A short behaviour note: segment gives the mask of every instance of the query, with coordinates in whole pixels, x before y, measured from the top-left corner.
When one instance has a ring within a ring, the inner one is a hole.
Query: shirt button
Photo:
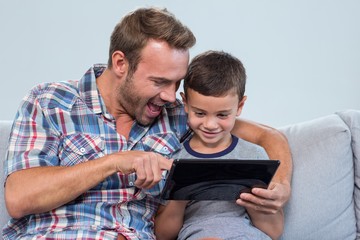
[[[84,148],[80,148],[80,152],[83,153],[87,152],[86,151],[86,149]]]
[[[129,185],[132,186],[135,184],[133,182],[129,182]]]

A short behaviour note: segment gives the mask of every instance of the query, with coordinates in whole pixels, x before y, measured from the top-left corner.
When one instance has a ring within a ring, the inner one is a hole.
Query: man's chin
[[[147,126],[152,124],[155,120],[155,118],[151,118],[143,117],[141,119],[137,119],[138,124],[142,125],[143,126]]]
[[[156,112],[152,111],[151,112],[148,108],[144,108],[142,112],[139,112],[136,117],[137,122],[142,125],[145,126],[151,125],[155,120],[156,119],[161,115],[161,111]]]

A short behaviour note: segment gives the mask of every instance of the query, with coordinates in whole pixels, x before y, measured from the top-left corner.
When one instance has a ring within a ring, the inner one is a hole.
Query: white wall
[[[59,1],[37,0],[0,0],[0,72],[1,110],[0,119],[12,120],[21,99],[31,87],[38,83],[71,79],[78,79],[93,63],[106,62],[110,35],[114,26],[124,14],[140,6],[165,6],[194,31],[197,38],[197,44],[191,51],[192,56],[208,49],[224,50],[230,52],[242,60],[247,70],[248,80],[246,93],[249,97],[241,116],[273,126],[280,126],[321,116],[343,109],[360,109],[360,1],[356,0],[256,0],[221,0],[173,1],[107,0],[65,0]]]

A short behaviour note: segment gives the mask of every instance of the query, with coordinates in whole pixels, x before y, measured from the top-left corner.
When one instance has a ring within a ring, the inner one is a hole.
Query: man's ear
[[[125,55],[122,51],[115,51],[112,55],[112,67],[113,71],[117,76],[122,77],[128,70],[128,62]]]
[[[238,108],[236,116],[239,116],[241,113],[246,100],[247,100],[247,96],[243,96],[243,97],[239,103],[238,106]]]
[[[187,100],[184,93],[182,92],[180,92],[180,96],[182,97],[182,101],[184,105],[184,109],[186,113],[188,113],[188,109]]]

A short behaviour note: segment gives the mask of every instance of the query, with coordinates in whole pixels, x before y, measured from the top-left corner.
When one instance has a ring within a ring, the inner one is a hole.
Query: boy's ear
[[[243,97],[239,103],[238,106],[237,115],[235,116],[239,116],[241,113],[244,106],[246,99],[247,101],[247,96],[243,96]]]
[[[180,96],[182,97],[182,101],[184,105],[184,109],[186,113],[188,113],[188,109],[187,100],[185,96],[184,92],[180,92]]]
[[[182,98],[183,103],[186,103],[186,98],[184,92],[180,92],[180,95]]]

